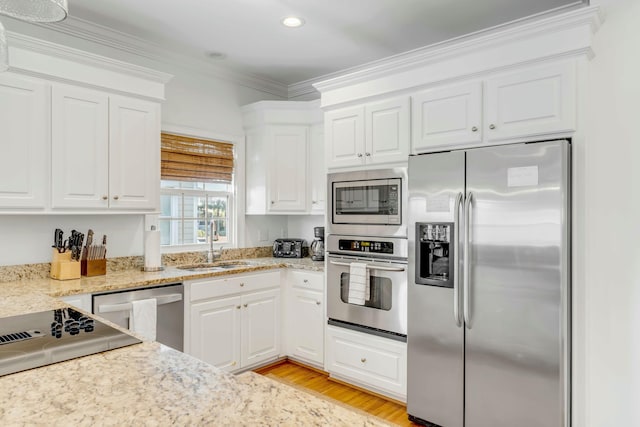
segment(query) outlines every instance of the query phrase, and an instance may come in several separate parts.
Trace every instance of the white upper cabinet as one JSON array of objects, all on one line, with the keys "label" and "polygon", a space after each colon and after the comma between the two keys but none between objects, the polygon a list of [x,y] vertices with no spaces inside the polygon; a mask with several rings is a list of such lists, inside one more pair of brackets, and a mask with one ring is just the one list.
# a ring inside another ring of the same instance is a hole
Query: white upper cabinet
[{"label": "white upper cabinet", "polygon": [[69,86],[55,85],[52,91],[52,208],[107,208],[109,204],[108,196],[109,192],[108,174],[109,166],[109,124],[108,110],[109,100],[107,94]]},{"label": "white upper cabinet", "polygon": [[2,73],[0,77],[0,208],[46,208],[48,193],[49,150],[50,132],[49,128],[50,118],[49,85],[38,80],[14,76],[10,73]]},{"label": "white upper cabinet", "polygon": [[324,165],[324,143],[322,135],[322,112],[319,107],[319,101],[261,101],[242,107],[244,126],[246,133],[246,214],[285,214],[298,215],[314,213],[324,213],[324,187],[326,180],[326,173]]},{"label": "white upper cabinet", "polygon": [[160,111],[159,104],[136,99],[117,96],[111,96],[110,100],[109,127],[110,131],[109,154],[109,179],[110,207],[118,209],[130,209],[153,210],[159,209],[160,170]]},{"label": "white upper cabinet", "polygon": [[158,210],[160,173],[159,153],[160,145],[159,107],[157,103],[118,96],[110,96],[101,92],[56,84],[53,89],[52,134],[52,208],[131,210]]},{"label": "white upper cabinet", "polygon": [[289,212],[294,211],[305,212],[307,202],[307,175],[308,137],[308,127],[293,125],[288,126],[282,125],[268,126],[267,143],[268,151],[271,155],[267,190],[269,203],[266,209],[270,212]]},{"label": "white upper cabinet", "polygon": [[529,68],[520,71],[502,75],[486,80],[485,113],[485,133],[487,141],[501,141],[523,136],[533,136],[574,131],[576,127],[576,90],[575,86],[576,74],[574,62],[561,63]]},{"label": "white upper cabinet", "polygon": [[315,125],[310,128],[309,159],[309,175],[311,200],[310,213],[321,214],[325,214],[327,181],[326,174],[324,144],[324,129],[322,125]]},{"label": "white upper cabinet", "polygon": [[483,144],[505,143],[537,139],[543,137],[562,136],[576,129],[576,72],[574,62],[567,61],[547,65],[532,67],[493,76],[482,81],[467,82],[447,87],[430,89],[412,95],[412,154],[451,148],[466,147]]},{"label": "white upper cabinet", "polygon": [[444,147],[448,147],[465,144],[476,144],[482,142],[482,87],[480,81],[443,88],[435,88],[420,92],[412,96],[412,119],[413,151],[417,152]]},{"label": "white upper cabinet", "polygon": [[327,167],[330,169],[369,165],[406,162],[409,153],[410,107],[408,97],[401,97],[374,103],[329,111],[325,115],[325,124],[327,147]]},{"label": "white upper cabinet", "polygon": [[364,165],[364,107],[353,107],[338,110],[330,111],[325,114],[325,130],[327,146],[328,159],[327,164],[328,168],[335,168]]},{"label": "white upper cabinet", "polygon": [[407,162],[409,153],[410,119],[410,105],[408,96],[365,105],[365,161],[370,164],[379,163],[386,163]]}]

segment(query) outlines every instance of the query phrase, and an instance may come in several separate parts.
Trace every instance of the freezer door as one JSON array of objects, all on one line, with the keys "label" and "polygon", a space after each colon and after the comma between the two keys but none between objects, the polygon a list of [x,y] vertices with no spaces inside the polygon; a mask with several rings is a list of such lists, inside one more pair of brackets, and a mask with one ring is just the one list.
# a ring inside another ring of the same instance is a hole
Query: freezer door
[{"label": "freezer door", "polygon": [[465,360],[465,427],[568,427],[569,293],[569,145],[565,140],[470,150],[467,154],[467,198],[471,194],[469,246],[469,290],[467,294]]},{"label": "freezer door", "polygon": [[[464,367],[463,363],[464,339],[462,323],[458,326],[454,317],[454,304],[460,301],[454,301],[454,288],[416,283],[417,247],[417,224],[425,223],[455,224],[455,206],[457,197],[464,193],[465,165],[464,151],[409,157],[409,242],[408,335],[408,393],[407,411],[411,416],[438,425],[450,427],[463,427]],[[460,247],[458,233],[453,244],[453,251]],[[453,269],[453,276],[460,270],[459,265]]]}]

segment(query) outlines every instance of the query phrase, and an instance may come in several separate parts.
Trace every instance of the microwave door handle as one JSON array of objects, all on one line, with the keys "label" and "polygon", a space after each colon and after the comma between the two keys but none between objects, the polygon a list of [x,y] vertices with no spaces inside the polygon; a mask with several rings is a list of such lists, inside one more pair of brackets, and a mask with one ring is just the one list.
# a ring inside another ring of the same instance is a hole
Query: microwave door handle
[{"label": "microwave door handle", "polygon": [[[385,271],[400,272],[404,271],[407,269],[404,267],[393,267],[381,266],[369,264],[366,265],[368,269]],[[331,264],[339,266],[345,266],[349,267],[351,264],[346,262],[330,261]]]},{"label": "microwave door handle", "polygon": [[463,197],[463,193],[458,193],[455,201],[454,210],[454,253],[454,259],[453,264],[454,268],[453,275],[453,310],[455,322],[458,327],[462,327],[462,320],[460,314],[459,269],[459,246],[458,242],[460,242],[460,208],[462,204]]},{"label": "microwave door handle", "polygon": [[[97,313],[106,313],[124,311],[130,311],[133,307],[131,301],[126,303],[112,304],[103,304],[98,306]],[[158,306],[180,301],[182,300],[182,294],[169,294],[156,297],[156,303]]]}]

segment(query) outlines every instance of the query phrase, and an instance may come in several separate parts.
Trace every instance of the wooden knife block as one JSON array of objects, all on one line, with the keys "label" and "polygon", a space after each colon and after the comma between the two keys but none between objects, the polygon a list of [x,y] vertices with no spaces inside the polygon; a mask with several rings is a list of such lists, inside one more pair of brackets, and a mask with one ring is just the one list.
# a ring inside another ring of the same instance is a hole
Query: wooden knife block
[{"label": "wooden knife block", "polygon": [[93,260],[81,260],[81,274],[88,277],[102,275],[106,275],[106,259],[97,259]]},{"label": "wooden knife block", "polygon": [[64,280],[79,279],[81,275],[80,261],[71,260],[71,253],[70,251],[59,253],[57,249],[53,249],[52,254],[52,259],[50,271],[50,277],[57,280]]}]

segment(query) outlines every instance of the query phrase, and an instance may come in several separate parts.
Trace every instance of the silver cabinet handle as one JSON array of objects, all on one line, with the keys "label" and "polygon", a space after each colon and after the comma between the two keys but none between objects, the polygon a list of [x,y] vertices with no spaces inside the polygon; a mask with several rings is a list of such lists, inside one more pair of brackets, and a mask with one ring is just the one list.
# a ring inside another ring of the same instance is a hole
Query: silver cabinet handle
[{"label": "silver cabinet handle", "polygon": [[[367,264],[367,269],[386,271],[401,272],[406,270],[406,268],[404,267],[392,267],[380,266],[371,264]],[[350,268],[350,263],[344,262],[330,261],[331,264],[341,266],[349,266]]]},{"label": "silver cabinet handle", "polygon": [[361,362],[364,363],[366,362],[366,358],[361,358]]},{"label": "silver cabinet handle", "polygon": [[246,303],[242,305],[246,308],[247,306],[248,308],[248,304]]},{"label": "silver cabinet handle", "polygon": [[273,201],[269,202],[273,205],[274,203],[275,205],[275,201],[271,200]]},{"label": "silver cabinet handle", "polygon": [[242,306],[238,305],[237,304],[236,309],[240,309],[241,307]]},{"label": "silver cabinet handle", "polygon": [[102,200],[108,200],[108,196],[107,195],[103,195],[102,198]]},{"label": "silver cabinet handle", "polygon": [[[454,258],[453,263],[454,267],[453,276],[453,310],[455,322],[459,328],[462,324],[462,320],[460,316],[459,275],[460,268],[459,267],[459,245],[455,243],[454,250]],[[454,238],[456,243],[460,241],[460,227],[459,222],[460,212],[460,208],[462,204],[463,197],[463,193],[458,193],[455,201],[454,210]]]},{"label": "silver cabinet handle", "polygon": [[490,124],[489,128],[492,130],[493,130],[497,127],[493,124]]},{"label": "silver cabinet handle", "polygon": [[364,156],[363,155],[362,153],[358,153],[357,156],[358,157],[360,158]]},{"label": "silver cabinet handle", "polygon": [[472,132],[477,132],[478,130],[479,129],[475,126],[474,126],[471,128]]},{"label": "silver cabinet handle", "polygon": [[237,362],[235,361],[233,361],[231,365],[232,366],[236,366]]},{"label": "silver cabinet handle", "polygon": [[241,282],[239,285],[240,287],[244,287],[245,283]]},{"label": "silver cabinet handle", "polygon": [[371,155],[371,153],[367,152],[364,154],[368,157],[372,156]]},{"label": "silver cabinet handle", "polygon": [[321,301],[316,301],[316,305],[320,305],[321,303]]},{"label": "silver cabinet handle", "polygon": [[308,283],[308,279],[303,279],[303,283],[306,283],[304,284]]},{"label": "silver cabinet handle", "polygon": [[468,192],[466,200],[464,213],[465,217],[464,232],[464,247],[463,270],[463,306],[465,326],[469,329],[471,329],[470,297],[470,273],[471,247],[470,243],[471,235],[471,225],[472,213],[471,211],[473,199],[473,192]]},{"label": "silver cabinet handle", "polygon": [[[103,304],[98,307],[98,313],[105,313],[123,311],[130,311],[133,307],[131,301],[126,303],[114,304]],[[156,305],[162,305],[180,301],[182,300],[182,294],[169,294],[156,297]]]},{"label": "silver cabinet handle", "polygon": [[115,200],[118,200],[119,198],[119,196],[115,195],[117,196],[113,196],[114,201]]}]

